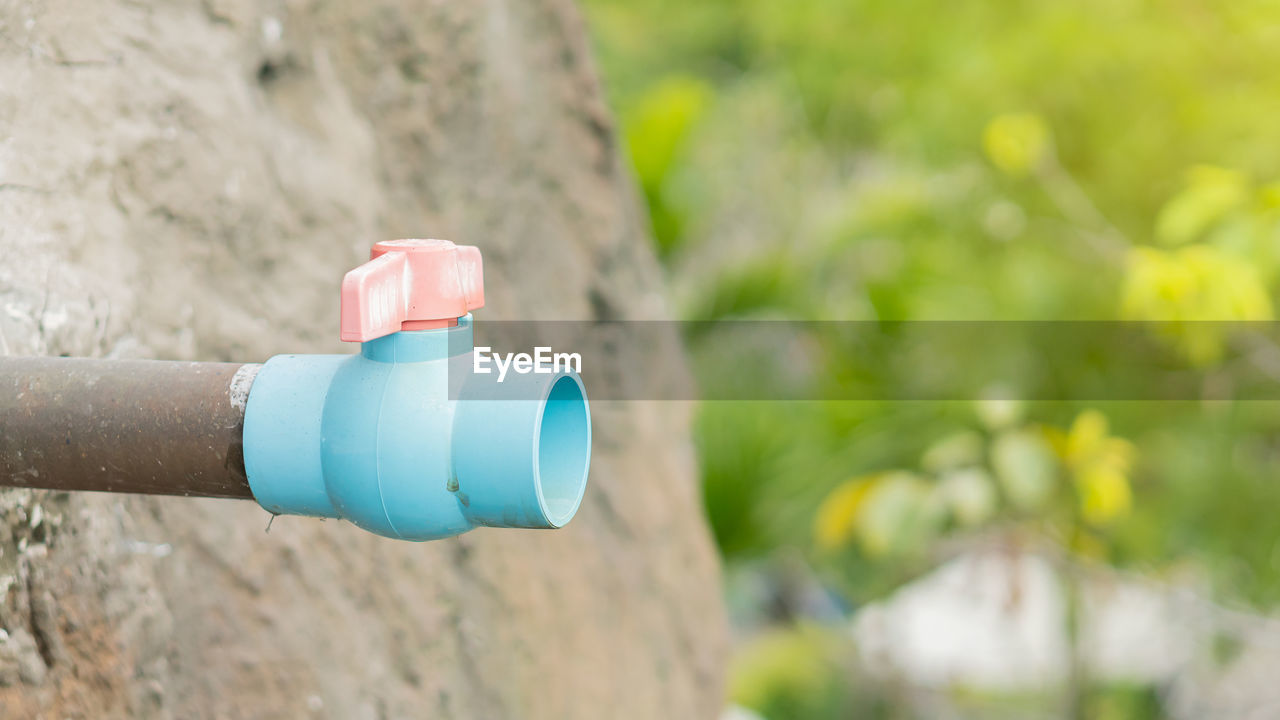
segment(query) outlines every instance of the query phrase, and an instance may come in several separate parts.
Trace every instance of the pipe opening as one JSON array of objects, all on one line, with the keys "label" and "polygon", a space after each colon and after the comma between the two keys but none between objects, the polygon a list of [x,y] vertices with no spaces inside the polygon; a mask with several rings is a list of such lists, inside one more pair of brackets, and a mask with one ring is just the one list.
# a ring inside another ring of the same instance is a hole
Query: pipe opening
[{"label": "pipe opening", "polygon": [[574,516],[585,490],[590,456],[590,424],[589,411],[580,381],[575,376],[563,376],[556,380],[548,396],[540,419],[537,462],[536,461],[539,491],[549,524],[554,527],[563,526]]}]

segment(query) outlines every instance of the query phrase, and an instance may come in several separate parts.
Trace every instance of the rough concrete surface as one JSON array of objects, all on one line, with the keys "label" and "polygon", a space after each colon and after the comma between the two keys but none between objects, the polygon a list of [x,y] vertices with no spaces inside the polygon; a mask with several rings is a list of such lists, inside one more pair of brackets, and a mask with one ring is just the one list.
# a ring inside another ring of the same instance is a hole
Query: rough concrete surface
[{"label": "rough concrete surface", "polygon": [[[579,15],[567,0],[372,2],[0,2],[0,353],[257,361],[280,352],[350,351],[337,342],[337,283],[377,239],[429,235],[480,245],[485,255],[488,306],[479,319],[662,318],[660,281],[592,65]],[[264,533],[269,515],[250,502],[0,490],[0,718],[489,718],[710,717],[718,711],[725,639],[716,557],[701,516],[686,421],[681,408],[662,404],[594,403],[595,451],[590,488],[577,519],[562,532],[479,530],[454,540],[417,544],[383,540],[340,522],[281,517]]]}]

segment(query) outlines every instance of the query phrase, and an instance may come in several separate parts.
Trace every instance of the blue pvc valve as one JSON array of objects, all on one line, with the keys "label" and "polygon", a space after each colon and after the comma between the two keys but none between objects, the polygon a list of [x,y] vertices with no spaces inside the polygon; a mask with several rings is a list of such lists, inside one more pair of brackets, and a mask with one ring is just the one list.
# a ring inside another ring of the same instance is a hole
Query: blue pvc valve
[{"label": "blue pvc valve", "polygon": [[399,331],[364,341],[358,355],[279,355],[265,363],[253,381],[246,407],[243,436],[246,473],[255,498],[269,512],[346,519],[366,530],[392,538],[424,541],[456,535],[477,527],[559,528],[574,516],[585,492],[591,453],[591,413],[579,375],[564,368],[551,373],[499,376],[472,373],[472,318],[468,312],[451,326]]}]

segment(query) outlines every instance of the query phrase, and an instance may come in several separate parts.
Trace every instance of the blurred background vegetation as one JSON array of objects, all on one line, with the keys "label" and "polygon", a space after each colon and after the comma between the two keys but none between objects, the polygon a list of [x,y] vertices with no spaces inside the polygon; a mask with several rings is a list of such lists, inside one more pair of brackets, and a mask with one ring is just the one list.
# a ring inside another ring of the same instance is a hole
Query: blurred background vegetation
[{"label": "blurred background vegetation", "polygon": [[[1196,328],[1196,320],[1270,320],[1280,277],[1280,3],[1256,0],[1215,3],[1207,0],[953,3],[916,0],[585,0],[602,68],[681,317],[850,320],[1082,320],[1169,319],[1189,322],[1174,340],[1192,362],[1212,369],[1230,338]],[[726,562],[727,598],[738,636],[727,702],[765,717],[1161,717],[1178,714],[1177,673],[1131,680],[1090,667],[1080,641],[1090,577],[1138,577],[1174,594],[1181,588],[1239,616],[1264,617],[1280,602],[1280,433],[1280,412],[1273,403],[1179,402],[1023,403],[998,397],[970,402],[706,403],[696,423],[707,512]],[[876,664],[858,644],[858,615],[954,559],[993,548],[1048,558],[1061,591],[1068,659],[1061,674],[1027,688],[992,688],[953,681],[925,684],[906,669]],[[1229,632],[1216,626],[1200,649],[1225,668],[1251,640],[1247,624]],[[692,337],[693,358],[714,357],[713,338]]]}]

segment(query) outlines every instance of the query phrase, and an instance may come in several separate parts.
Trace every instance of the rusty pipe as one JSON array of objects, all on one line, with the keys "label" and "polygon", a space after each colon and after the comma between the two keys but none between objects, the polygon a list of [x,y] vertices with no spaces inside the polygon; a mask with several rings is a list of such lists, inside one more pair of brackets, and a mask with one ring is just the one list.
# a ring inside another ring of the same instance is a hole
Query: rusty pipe
[{"label": "rusty pipe", "polygon": [[245,469],[242,436],[247,396],[259,366],[250,364],[30,357],[0,357],[0,485],[72,491],[76,490],[253,499]]}]

